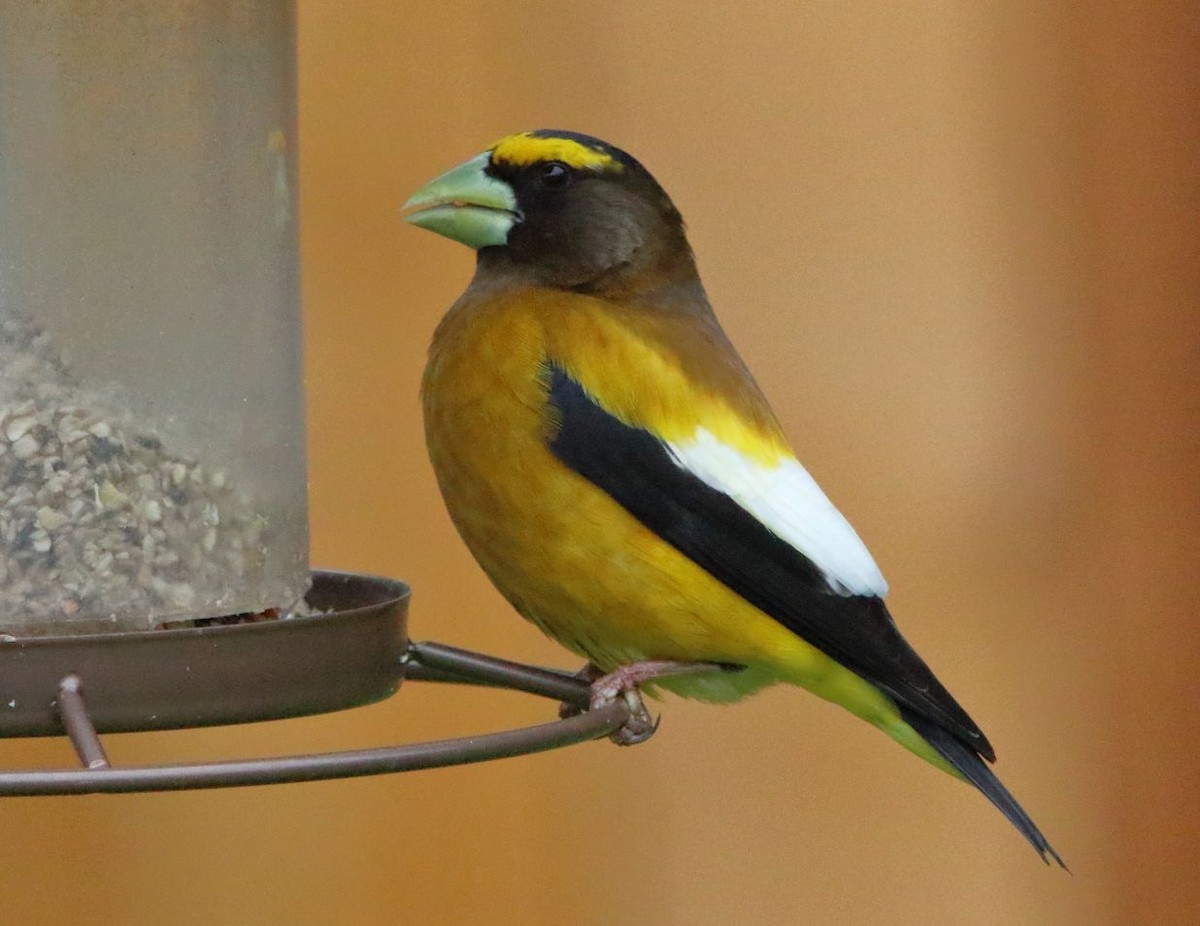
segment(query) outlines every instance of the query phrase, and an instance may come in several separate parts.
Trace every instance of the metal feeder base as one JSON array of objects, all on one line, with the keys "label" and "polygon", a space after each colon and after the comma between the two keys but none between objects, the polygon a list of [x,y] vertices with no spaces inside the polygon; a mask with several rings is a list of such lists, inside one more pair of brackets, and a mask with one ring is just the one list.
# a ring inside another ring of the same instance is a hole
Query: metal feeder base
[{"label": "metal feeder base", "polygon": [[[74,637],[42,638],[0,642],[0,736],[69,735],[82,768],[0,772],[0,795],[35,795],[187,789],[325,779],[432,768],[542,751],[609,735],[628,721],[629,710],[623,699],[589,711],[589,685],[569,674],[518,664],[433,643],[409,644],[406,638],[407,585],[390,579],[316,571],[309,602],[324,614],[254,624]],[[162,766],[112,767],[98,734],[260,721],[330,711],[371,703],[395,693],[402,678],[493,686],[519,690],[579,706],[580,715],[523,729],[435,742],[323,754]]]},{"label": "metal feeder base", "polygon": [[192,727],[277,719],[344,709],[377,701],[394,694],[403,674],[399,666],[407,645],[406,622],[410,589],[400,581],[333,572],[315,572],[308,601],[319,614],[243,625],[20,639],[0,643],[0,737],[62,735],[63,729],[55,704],[59,682],[72,675],[79,679],[93,726],[101,733]]}]

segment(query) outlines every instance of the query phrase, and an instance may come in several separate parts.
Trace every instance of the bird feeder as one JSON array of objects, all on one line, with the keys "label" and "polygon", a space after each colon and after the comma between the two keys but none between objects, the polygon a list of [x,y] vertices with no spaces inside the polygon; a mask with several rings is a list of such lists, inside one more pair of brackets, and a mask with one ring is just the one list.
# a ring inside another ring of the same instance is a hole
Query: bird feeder
[{"label": "bird feeder", "polygon": [[587,706],[587,686],[574,678],[431,644],[410,645],[406,631],[407,589],[400,582],[364,576],[309,572],[297,268],[294,9],[286,0],[104,0],[82,5],[61,0],[0,3],[0,736],[70,735],[84,768],[0,773],[0,793],[53,793],[247,784],[400,770],[542,749],[610,733],[628,716],[622,703],[538,728],[458,741],[318,756],[135,769],[110,768],[98,734],[273,719],[345,708],[388,697],[404,677],[503,685]]}]

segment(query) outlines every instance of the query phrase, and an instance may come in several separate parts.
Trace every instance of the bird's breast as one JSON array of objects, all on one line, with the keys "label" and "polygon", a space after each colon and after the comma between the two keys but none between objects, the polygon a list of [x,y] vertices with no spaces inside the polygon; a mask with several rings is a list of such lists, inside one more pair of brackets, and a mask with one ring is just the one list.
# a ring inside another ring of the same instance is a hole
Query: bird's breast
[{"label": "bird's breast", "polygon": [[[468,546],[490,578],[519,611],[565,645],[605,668],[646,658],[762,662],[763,650],[800,643],[641,524],[605,493],[560,462],[547,446],[555,428],[548,402],[547,362],[563,365],[571,372],[591,364],[582,376],[609,376],[618,383],[614,403],[631,402],[640,393],[664,415],[673,410],[669,389],[639,380],[639,373],[669,363],[639,339],[630,339],[605,320],[567,319],[562,305],[548,307],[538,296],[460,303],[439,326],[430,354],[422,394],[429,453],[451,517]],[[564,330],[576,330],[575,340],[564,346]]]}]

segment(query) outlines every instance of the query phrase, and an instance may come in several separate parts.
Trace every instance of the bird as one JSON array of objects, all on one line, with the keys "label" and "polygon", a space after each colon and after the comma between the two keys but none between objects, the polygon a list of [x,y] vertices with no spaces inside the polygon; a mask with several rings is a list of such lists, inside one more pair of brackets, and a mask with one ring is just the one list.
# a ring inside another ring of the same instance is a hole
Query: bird
[{"label": "bird", "polygon": [[475,275],[435,328],[422,381],[421,398],[428,453],[451,520],[485,574],[519,614],[588,663],[581,674],[592,683],[592,706],[623,697],[632,711],[616,742],[639,743],[657,728],[639,696],[644,690],[727,704],[777,682],[800,686],[866,720],[923,760],[980,790],[1048,863],[1063,860],[989,766],[996,753],[980,729],[901,635],[884,601],[889,587],[863,541],[798,460],[767,400],[718,320],[704,290],[679,210],[649,170],[622,149],[583,133],[547,129],[512,133],[420,188],[401,208],[406,221],[476,250]]}]

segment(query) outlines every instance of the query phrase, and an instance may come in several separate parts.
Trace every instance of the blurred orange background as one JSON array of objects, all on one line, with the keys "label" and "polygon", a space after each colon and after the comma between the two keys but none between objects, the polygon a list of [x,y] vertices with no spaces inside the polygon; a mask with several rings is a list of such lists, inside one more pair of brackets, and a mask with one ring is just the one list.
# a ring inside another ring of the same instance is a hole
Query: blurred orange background
[{"label": "blurred orange background", "polygon": [[[871,547],[890,580],[899,625],[998,745],[999,772],[1072,867],[1073,876],[1047,869],[981,796],[924,766],[866,725],[797,690],[772,690],[731,709],[668,700],[658,736],[634,750],[598,743],[507,762],[373,779],[212,792],[0,801],[0,922],[138,924],[792,924],[1194,924],[1200,921],[1200,782],[1195,768],[1200,457],[1200,137],[1196,7],[1190,2],[1119,5],[949,2],[504,4],[303,0],[299,16],[303,249],[314,564],[399,576],[413,583],[412,636],[573,669],[573,660],[516,617],[476,569],[445,516],[424,452],[417,393],[426,344],[439,317],[468,281],[471,253],[399,222],[397,206],[424,181],[510,131],[540,127],[580,129],[627,148],[659,177],[686,216],[710,296],[811,470]],[[412,684],[390,702],[344,714],[254,727],[108,738],[115,762],[135,763],[356,747],[494,730],[550,719],[553,705],[528,697]],[[69,763],[66,741],[0,742],[6,767]]]}]

